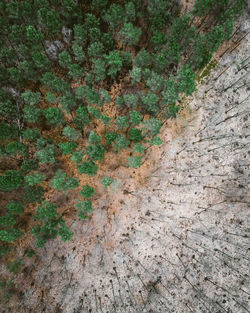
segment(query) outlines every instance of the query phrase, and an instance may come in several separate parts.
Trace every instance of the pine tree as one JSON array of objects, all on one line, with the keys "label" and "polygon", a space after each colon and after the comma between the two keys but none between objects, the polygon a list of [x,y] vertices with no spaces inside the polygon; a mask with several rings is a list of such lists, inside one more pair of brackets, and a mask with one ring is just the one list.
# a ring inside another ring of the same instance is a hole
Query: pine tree
[{"label": "pine tree", "polygon": [[83,76],[84,70],[80,65],[76,64],[71,64],[70,66],[69,64],[68,70],[69,68],[68,74],[71,78],[75,79],[79,79]]},{"label": "pine tree", "polygon": [[131,128],[129,131],[129,139],[133,141],[140,142],[138,141],[142,141],[142,134],[141,130],[135,128]]},{"label": "pine tree", "polygon": [[160,137],[156,136],[154,137],[150,140],[150,144],[151,146],[156,145],[161,145],[162,143],[162,141]]},{"label": "pine tree", "polygon": [[142,162],[141,161],[141,157],[130,156],[128,159],[128,163],[129,167],[133,168],[137,168],[141,166]]},{"label": "pine tree", "polygon": [[128,45],[133,45],[137,44],[140,38],[142,31],[140,28],[134,27],[132,23],[125,23],[123,26],[123,27],[118,34],[119,38],[125,46]]},{"label": "pine tree", "polygon": [[23,181],[23,176],[20,170],[9,170],[4,173],[4,174],[0,176],[0,191],[10,191],[14,190],[18,188],[22,185]]},{"label": "pine tree", "polygon": [[74,36],[75,42],[79,44],[80,45],[85,44],[87,40],[87,29],[85,29],[83,25],[77,24],[75,25],[74,26]]},{"label": "pine tree", "polygon": [[118,134],[114,142],[114,146],[116,153],[120,150],[125,149],[129,146],[129,140],[122,134]]},{"label": "pine tree", "polygon": [[32,55],[32,59],[36,68],[38,68],[40,70],[44,70],[44,71],[48,69],[50,65],[50,61],[49,60],[43,53],[39,52],[33,52]]},{"label": "pine tree", "polygon": [[117,73],[122,67],[122,60],[119,54],[119,52],[114,50],[114,51],[109,52],[109,55],[104,55],[105,58],[108,66],[108,70],[107,74],[111,76],[111,78],[115,78],[117,74]]},{"label": "pine tree", "polygon": [[122,7],[118,4],[112,4],[109,8],[105,13],[103,17],[104,21],[106,21],[109,25],[110,29],[113,30],[117,29],[122,22],[124,15],[124,11]]},{"label": "pine tree", "polygon": [[50,181],[50,185],[55,189],[59,191],[63,191],[64,192],[69,190],[74,189],[79,186],[79,182],[78,179],[72,177],[68,177],[66,173],[65,174],[62,170],[58,170],[56,173],[55,177]]},{"label": "pine tree", "polygon": [[124,67],[130,67],[130,66],[132,62],[132,54],[130,52],[126,51],[122,51],[121,55],[122,59],[122,63]]},{"label": "pine tree", "polygon": [[7,242],[10,242],[8,243],[15,241],[15,240],[23,235],[23,232],[20,230],[16,228],[9,228],[11,229],[4,230],[0,230],[0,240]]},{"label": "pine tree", "polygon": [[79,194],[85,198],[90,198],[94,195],[95,191],[96,190],[92,187],[91,187],[87,184],[86,184],[79,193]]},{"label": "pine tree", "polygon": [[89,42],[91,43],[100,41],[101,36],[101,32],[99,28],[95,27],[94,28],[90,28],[88,32]]},{"label": "pine tree", "polygon": [[77,163],[78,164],[82,161],[83,155],[83,150],[81,149],[82,150],[78,150],[72,153],[71,160],[72,161]]},{"label": "pine tree", "polygon": [[179,71],[177,77],[178,83],[178,87],[177,87],[179,92],[183,92],[187,95],[191,95],[195,89],[195,74],[191,68],[187,65],[184,65]]},{"label": "pine tree", "polygon": [[72,47],[74,55],[76,61],[81,62],[83,62],[84,61],[86,57],[84,52],[82,46],[81,46],[76,42],[75,42]]},{"label": "pine tree", "polygon": [[61,52],[59,55],[59,63],[62,67],[67,68],[72,64],[72,59],[68,51],[64,50],[66,51]]},{"label": "pine tree", "polygon": [[118,134],[115,132],[108,132],[105,134],[105,138],[106,140],[108,145],[110,145],[116,138]]},{"label": "pine tree", "polygon": [[79,135],[78,131],[77,131],[73,128],[69,127],[71,126],[67,126],[65,127],[64,127],[63,131],[63,135],[69,139],[72,140],[76,141]]},{"label": "pine tree", "polygon": [[33,170],[37,170],[38,168],[38,164],[36,160],[34,159],[26,159],[28,160],[24,160],[21,166],[22,171],[25,173],[29,172]]},{"label": "pine tree", "polygon": [[78,146],[76,142],[66,142],[64,143],[59,143],[58,145],[63,155],[67,155],[72,153],[74,149]]},{"label": "pine tree", "polygon": [[38,138],[40,134],[38,129],[36,128],[34,129],[28,128],[26,129],[22,132],[23,138],[27,140],[28,141],[33,141]]},{"label": "pine tree", "polygon": [[152,71],[150,76],[151,77],[147,79],[146,84],[152,91],[156,91],[159,92],[162,88],[163,87],[163,83],[162,76]]},{"label": "pine tree", "polygon": [[41,203],[41,201],[45,198],[43,197],[44,193],[44,189],[40,186],[34,186],[28,187],[30,186],[24,186],[25,193],[24,193],[23,197],[27,202],[32,203]]},{"label": "pine tree", "polygon": [[42,183],[40,182],[46,178],[47,177],[43,174],[37,173],[32,173],[34,174],[26,175],[24,178],[26,182],[28,185],[29,186],[33,186],[37,184]]},{"label": "pine tree", "polygon": [[22,201],[10,201],[5,207],[8,212],[13,215],[21,215],[23,213],[24,209],[24,205]]},{"label": "pine tree", "polygon": [[46,148],[40,150],[36,152],[36,155],[39,161],[39,164],[50,163],[50,164],[54,164],[56,163],[55,156],[55,147],[52,143],[51,145],[47,145]]},{"label": "pine tree", "polygon": [[50,107],[45,109],[44,108],[43,112],[46,118],[49,125],[60,125],[64,123],[64,116],[62,112],[59,108]]},{"label": "pine tree", "polygon": [[96,175],[98,168],[98,166],[92,161],[85,161],[81,163],[78,166],[78,172],[81,174],[88,174],[90,176]]},{"label": "pine tree", "polygon": [[179,96],[178,85],[174,80],[169,79],[169,80],[164,81],[164,91],[161,92],[162,98],[162,104],[170,104],[174,103],[179,100]]},{"label": "pine tree", "polygon": [[131,81],[133,85],[136,83],[140,82],[141,80],[142,72],[140,67],[138,67],[134,66],[132,70],[130,72]]},{"label": "pine tree", "polygon": [[123,96],[124,103],[125,105],[130,108],[133,107],[131,108],[136,108],[138,105],[138,97],[134,94],[127,94]]},{"label": "pine tree", "polygon": [[29,90],[26,91],[21,95],[26,105],[27,104],[33,106],[39,104],[39,103],[41,100],[41,94],[38,92],[33,92]]},{"label": "pine tree", "polygon": [[108,2],[108,0],[92,0],[92,7],[97,10],[103,10],[106,6]]},{"label": "pine tree", "polygon": [[150,91],[147,94],[143,95],[142,96],[142,101],[145,106],[146,111],[152,114],[153,114],[157,113],[159,109],[158,107],[159,97],[155,94]]},{"label": "pine tree", "polygon": [[41,22],[45,30],[48,34],[50,33],[55,34],[59,32],[63,24],[61,19],[60,18],[59,13],[55,10],[54,9],[48,10],[45,8],[41,8],[40,10]]},{"label": "pine tree", "polygon": [[97,58],[102,56],[104,52],[104,47],[102,43],[100,42],[95,42],[91,44],[88,48],[88,53],[89,57],[93,58]]},{"label": "pine tree", "polygon": [[25,105],[23,110],[24,112],[24,117],[28,122],[33,123],[38,123],[40,119],[42,114],[42,110],[38,108],[35,106],[31,106]]},{"label": "pine tree", "polygon": [[88,106],[87,109],[89,113],[93,118],[97,119],[101,118],[101,111],[98,109],[94,107]]},{"label": "pine tree", "polygon": [[180,107],[178,105],[172,104],[173,105],[169,105],[166,110],[165,113],[165,118],[167,119],[172,118],[176,118],[178,111],[179,113]]},{"label": "pine tree", "polygon": [[92,144],[96,144],[100,143],[101,139],[101,137],[93,131],[91,131],[89,135],[89,142]]},{"label": "pine tree", "polygon": [[105,150],[104,146],[101,144],[97,144],[93,145],[88,145],[86,148],[86,156],[87,154],[89,158],[94,161],[101,160],[104,158]]},{"label": "pine tree", "polygon": [[162,124],[158,119],[154,118],[150,118],[150,119],[144,122],[144,123],[146,126],[146,132],[150,135],[154,137],[155,136],[159,133],[161,128]]},{"label": "pine tree", "polygon": [[127,117],[125,116],[118,116],[116,119],[116,125],[119,130],[122,130],[128,127],[129,126]]},{"label": "pine tree", "polygon": [[43,41],[44,37],[33,25],[30,25],[26,27],[26,35],[27,41],[31,44],[38,45]]},{"label": "pine tree", "polygon": [[128,22],[135,22],[136,16],[136,12],[134,3],[130,1],[130,2],[125,3],[125,21]]},{"label": "pine tree", "polygon": [[[88,114],[88,110],[84,107],[79,106],[76,111],[77,117],[79,117],[83,123],[84,125],[88,125],[90,123],[90,119]],[[93,115],[93,112],[90,108],[89,112]]]},{"label": "pine tree", "polygon": [[75,98],[72,94],[71,92],[65,92],[63,96],[62,97],[61,96],[59,101],[61,105],[63,110],[69,113],[70,112],[74,109],[77,105]]},{"label": "pine tree", "polygon": [[6,214],[2,216],[0,216],[0,226],[3,227],[7,227],[12,226],[16,224],[16,219],[10,214]]},{"label": "pine tree", "polygon": [[101,180],[101,182],[105,190],[108,186],[110,186],[114,180],[112,177],[103,177]]},{"label": "pine tree", "polygon": [[77,199],[77,204],[73,205],[81,212],[78,215],[79,218],[85,220],[88,218],[88,213],[92,213],[93,210],[91,201],[87,200],[83,201],[81,201]]},{"label": "pine tree", "polygon": [[28,150],[27,146],[20,142],[16,142],[17,141],[13,142],[9,142],[5,149],[8,155],[15,156],[19,154],[20,153],[22,153],[23,156],[26,156],[28,154]]},{"label": "pine tree", "polygon": [[102,99],[105,103],[110,103],[111,99],[111,97],[110,97],[108,92],[106,90],[102,89],[100,89],[99,92],[99,94]]},{"label": "pine tree", "polygon": [[133,110],[129,112],[129,122],[134,125],[139,125],[142,119],[142,118],[141,114],[134,110]]},{"label": "pine tree", "polygon": [[215,1],[213,0],[196,0],[194,6],[192,10],[192,13],[193,15],[201,17],[207,14],[213,7],[215,3]]},{"label": "pine tree", "polygon": [[134,67],[135,66],[144,69],[147,67],[149,67],[151,63],[151,56],[149,52],[144,48],[136,55],[136,56],[133,60]]},{"label": "pine tree", "polygon": [[140,154],[144,153],[144,152],[146,149],[147,148],[140,143],[137,143],[133,145],[134,152],[136,153],[140,153]]},{"label": "pine tree", "polygon": [[104,60],[100,59],[94,59],[93,62],[93,72],[95,75],[95,79],[97,82],[105,80],[106,76],[106,68]]},{"label": "pine tree", "polygon": [[0,123],[0,140],[7,139],[14,139],[18,138],[18,127],[15,125],[8,125],[6,122],[2,121]]}]

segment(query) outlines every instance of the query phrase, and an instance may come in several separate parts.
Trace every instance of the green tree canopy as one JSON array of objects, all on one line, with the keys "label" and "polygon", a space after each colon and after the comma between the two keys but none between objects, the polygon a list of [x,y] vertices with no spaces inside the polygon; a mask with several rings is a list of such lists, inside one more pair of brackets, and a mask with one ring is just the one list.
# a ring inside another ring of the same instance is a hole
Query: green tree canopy
[{"label": "green tree canopy", "polygon": [[56,173],[55,177],[50,181],[50,185],[54,188],[60,191],[67,191],[71,189],[74,189],[79,186],[79,182],[78,179],[72,177],[68,177],[66,173],[65,174],[62,170],[58,170]]}]

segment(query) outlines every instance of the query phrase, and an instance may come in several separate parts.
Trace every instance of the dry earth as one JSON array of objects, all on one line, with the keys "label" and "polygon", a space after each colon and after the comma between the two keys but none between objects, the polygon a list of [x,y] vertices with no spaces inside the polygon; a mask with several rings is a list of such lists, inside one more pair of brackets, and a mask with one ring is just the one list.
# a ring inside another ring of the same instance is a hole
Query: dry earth
[{"label": "dry earth", "polygon": [[2,312],[35,313],[133,313],[156,313],[160,312],[183,313],[195,312],[200,313],[241,313],[250,312],[249,233],[249,165],[249,115],[250,111],[249,84],[249,37],[250,23],[245,14],[240,23],[240,27],[232,39],[236,42],[245,35],[233,52],[228,51],[218,62],[208,78],[201,80],[193,97],[184,100],[181,113],[177,120],[168,121],[162,130],[161,136],[165,142],[162,146],[151,148],[142,167],[135,171],[120,167],[113,173],[117,180],[116,186],[107,190],[106,194],[95,201],[95,208],[92,218],[88,221],[74,220],[71,226],[75,233],[73,240],[64,244],[58,240],[52,241],[26,264],[27,271],[17,277],[23,292],[21,298],[14,297]]}]

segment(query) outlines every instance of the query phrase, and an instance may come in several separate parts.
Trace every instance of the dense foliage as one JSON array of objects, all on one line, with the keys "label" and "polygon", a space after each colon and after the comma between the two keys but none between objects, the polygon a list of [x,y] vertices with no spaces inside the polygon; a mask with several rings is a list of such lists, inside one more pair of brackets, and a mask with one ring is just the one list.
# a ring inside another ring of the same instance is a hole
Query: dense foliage
[{"label": "dense foliage", "polygon": [[[234,25],[234,20],[244,9],[245,0],[197,0],[191,11],[179,16],[180,10],[169,0],[123,0],[119,1],[95,0],[90,1],[56,0],[2,0],[0,4],[0,153],[1,162],[0,193],[12,200],[2,206],[0,217],[0,245],[1,257],[10,252],[14,242],[28,230],[21,221],[25,210],[32,216],[36,223],[31,232],[35,238],[35,247],[43,247],[48,240],[60,236],[63,241],[71,239],[73,234],[66,225],[66,221],[57,204],[50,201],[51,193],[65,193],[66,200],[71,192],[78,192],[81,199],[76,199],[73,206],[78,210],[78,218],[85,220],[92,211],[91,199],[95,194],[95,189],[87,184],[81,186],[79,177],[84,174],[86,178],[96,175],[107,152],[116,154],[128,148],[130,153],[127,163],[127,167],[138,168],[143,164],[143,152],[153,145],[160,145],[162,141],[158,135],[165,119],[176,117],[180,109],[179,101],[183,95],[191,95],[195,89],[196,72],[204,68],[222,43],[230,38]],[[113,177],[102,177],[101,181],[104,191],[115,181]],[[121,85],[121,92],[113,98],[111,87],[116,83]],[[107,108],[111,104],[116,106],[115,114],[109,114]],[[23,263],[18,262],[9,266],[12,272]],[[76,171],[70,171],[66,162],[72,162]]]}]

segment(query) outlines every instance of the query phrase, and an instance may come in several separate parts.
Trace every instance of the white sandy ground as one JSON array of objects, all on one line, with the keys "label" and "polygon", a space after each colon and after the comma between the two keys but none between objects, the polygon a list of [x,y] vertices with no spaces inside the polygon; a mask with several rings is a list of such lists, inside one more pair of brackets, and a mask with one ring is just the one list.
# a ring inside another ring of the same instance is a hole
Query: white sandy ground
[{"label": "white sandy ground", "polygon": [[[183,313],[241,313],[250,312],[249,202],[249,183],[250,165],[249,124],[250,102],[249,94],[250,82],[248,71],[249,65],[249,34],[233,52],[225,54],[208,79],[198,86],[194,96],[186,100],[188,104],[177,121],[170,121],[163,127],[161,135],[165,143],[148,151],[148,158],[143,166],[151,162],[151,170],[147,172],[144,185],[140,185],[129,176],[134,174],[132,169],[126,173],[118,168],[115,173],[121,184],[114,190],[109,189],[105,199],[98,200],[91,221],[75,221],[71,226],[75,233],[73,240],[64,244],[57,240],[49,242],[36,258],[30,261],[30,266],[34,265],[28,277],[22,277],[23,297],[12,299],[4,312],[29,313],[88,313],[156,313],[160,312]],[[240,32],[234,36],[235,41],[250,31],[249,21],[246,16],[242,19]],[[227,70],[217,79],[226,68]]]}]

